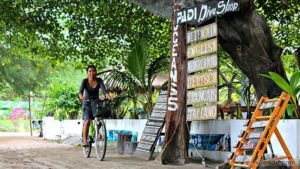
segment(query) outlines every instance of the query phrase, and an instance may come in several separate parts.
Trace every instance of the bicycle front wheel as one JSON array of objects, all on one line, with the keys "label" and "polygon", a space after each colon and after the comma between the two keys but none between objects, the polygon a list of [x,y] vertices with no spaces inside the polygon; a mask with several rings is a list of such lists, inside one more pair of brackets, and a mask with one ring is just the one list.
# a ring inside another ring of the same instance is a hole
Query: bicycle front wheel
[{"label": "bicycle front wheel", "polygon": [[103,161],[103,160],[105,156],[107,145],[107,136],[105,122],[103,120],[99,120],[99,124],[94,124],[96,125],[95,142],[95,146],[96,156],[97,160]]},{"label": "bicycle front wheel", "polygon": [[90,156],[92,144],[91,142],[88,146],[83,146],[83,151],[84,157],[89,158]]}]

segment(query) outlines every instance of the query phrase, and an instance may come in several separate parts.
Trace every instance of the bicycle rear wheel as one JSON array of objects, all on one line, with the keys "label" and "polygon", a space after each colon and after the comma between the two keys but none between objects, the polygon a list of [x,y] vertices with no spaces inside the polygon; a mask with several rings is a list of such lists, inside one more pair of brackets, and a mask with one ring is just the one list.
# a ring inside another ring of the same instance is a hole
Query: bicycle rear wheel
[{"label": "bicycle rear wheel", "polygon": [[107,139],[106,128],[105,124],[103,120],[99,120],[98,122],[99,123],[94,125],[96,125],[95,140],[95,146],[96,156],[97,160],[103,161],[103,160],[105,156],[107,145]]}]

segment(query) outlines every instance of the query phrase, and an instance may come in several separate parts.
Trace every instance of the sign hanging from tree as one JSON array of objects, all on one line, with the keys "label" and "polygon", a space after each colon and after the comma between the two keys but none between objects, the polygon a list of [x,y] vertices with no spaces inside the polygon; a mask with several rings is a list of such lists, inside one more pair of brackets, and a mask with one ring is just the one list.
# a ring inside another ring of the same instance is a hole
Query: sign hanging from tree
[{"label": "sign hanging from tree", "polygon": [[212,1],[199,3],[196,6],[178,11],[175,16],[176,16],[175,21],[176,24],[189,23],[196,25],[199,25],[213,18],[218,15],[223,15],[228,12],[232,12],[239,11],[240,5],[239,7],[239,3],[235,0],[210,0]]}]

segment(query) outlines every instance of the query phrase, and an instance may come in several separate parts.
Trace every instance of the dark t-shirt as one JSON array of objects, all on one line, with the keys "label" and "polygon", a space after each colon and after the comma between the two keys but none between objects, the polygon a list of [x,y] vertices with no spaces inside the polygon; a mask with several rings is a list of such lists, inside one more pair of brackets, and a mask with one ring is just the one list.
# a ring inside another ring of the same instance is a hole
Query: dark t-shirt
[{"label": "dark t-shirt", "polygon": [[99,89],[101,88],[102,91],[104,95],[107,93],[106,88],[104,84],[102,79],[101,78],[97,78],[97,84],[95,88],[93,88],[93,87],[89,85],[88,80],[86,77],[82,82],[80,87],[80,91],[79,91],[82,95],[85,89],[85,92],[86,90],[85,97],[88,99],[98,99],[99,97]]}]

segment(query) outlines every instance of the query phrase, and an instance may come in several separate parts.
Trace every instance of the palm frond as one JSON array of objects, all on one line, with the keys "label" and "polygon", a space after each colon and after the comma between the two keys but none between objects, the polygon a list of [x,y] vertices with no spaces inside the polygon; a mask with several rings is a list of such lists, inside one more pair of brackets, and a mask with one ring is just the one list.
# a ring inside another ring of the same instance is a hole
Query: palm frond
[{"label": "palm frond", "polygon": [[147,56],[145,55],[144,44],[143,40],[141,39],[139,39],[133,46],[131,51],[128,55],[128,57],[126,60],[126,67],[135,78],[139,80],[142,84],[145,83],[145,72],[147,61]]},{"label": "palm frond", "polygon": [[160,73],[164,72],[168,69],[169,65],[169,61],[168,60],[165,56],[161,55],[161,56],[157,58],[150,62],[150,63],[147,69],[147,74],[148,84],[149,82],[152,83],[147,85],[151,85],[156,76]]},{"label": "palm frond", "polygon": [[139,82],[132,77],[132,75],[125,71],[124,72],[117,70],[113,69],[115,70],[109,70],[101,72],[98,74],[104,81],[108,89],[113,90],[117,88],[122,90],[123,91],[128,90],[128,89],[133,87],[137,89],[140,87]]}]

